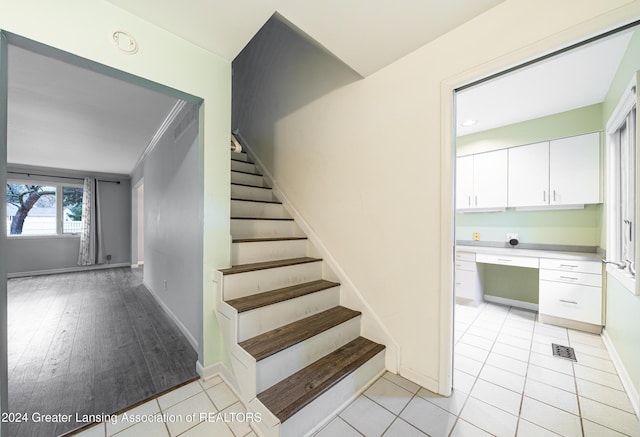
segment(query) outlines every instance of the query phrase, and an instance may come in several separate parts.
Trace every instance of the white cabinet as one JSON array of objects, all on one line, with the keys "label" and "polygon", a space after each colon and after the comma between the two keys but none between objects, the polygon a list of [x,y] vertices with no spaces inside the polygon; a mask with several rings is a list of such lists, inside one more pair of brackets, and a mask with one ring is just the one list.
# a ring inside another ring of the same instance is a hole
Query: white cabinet
[{"label": "white cabinet", "polygon": [[519,207],[542,206],[549,204],[549,142],[543,142],[528,145],[515,147],[508,149],[508,207]]},{"label": "white cabinet", "polygon": [[550,175],[551,205],[591,204],[600,202],[600,136],[598,132],[550,141]]},{"label": "white cabinet", "polygon": [[456,209],[482,209],[482,210],[505,208],[507,204],[507,149],[503,149],[495,151],[461,157],[457,159],[456,186]]},{"label": "white cabinet", "polygon": [[570,261],[558,259],[550,259],[540,258],[539,293],[539,313],[543,322],[546,316],[554,317],[553,323],[558,324],[559,319],[569,321],[569,327],[571,322],[593,325],[598,330],[603,323],[602,314],[602,265],[600,261]]},{"label": "white cabinet", "polygon": [[508,207],[533,207],[550,205],[561,206],[600,203],[600,137],[598,132],[523,146],[509,148],[509,165],[508,176],[509,184]]},{"label": "white cabinet", "polygon": [[477,306],[482,300],[482,289],[481,272],[477,267],[475,260],[477,254],[470,252],[456,251],[455,272],[455,294],[456,298],[463,298],[466,302],[470,301]]}]

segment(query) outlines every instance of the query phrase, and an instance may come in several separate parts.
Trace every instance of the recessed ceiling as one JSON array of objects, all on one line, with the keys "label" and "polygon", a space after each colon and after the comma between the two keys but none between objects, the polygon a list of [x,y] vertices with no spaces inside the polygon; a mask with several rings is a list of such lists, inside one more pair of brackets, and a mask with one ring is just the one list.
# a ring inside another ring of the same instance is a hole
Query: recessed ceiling
[{"label": "recessed ceiling", "polygon": [[[456,99],[457,135],[462,136],[603,102],[633,33],[628,31],[592,43],[537,63],[457,93]],[[461,125],[467,120],[477,120],[475,124],[468,126]]]},{"label": "recessed ceiling", "polygon": [[13,46],[9,46],[8,78],[9,86],[8,111],[8,140],[7,163],[12,164],[29,165],[74,170],[123,174],[129,174],[158,129],[178,100],[163,94]]},{"label": "recessed ceiling", "polygon": [[348,0],[238,0],[230,1],[192,0],[188,2],[178,2],[170,0],[107,0],[115,5],[175,34],[230,61],[234,59],[269,18],[277,12],[336,56],[362,76],[367,76],[478,15],[499,4],[505,0]]}]

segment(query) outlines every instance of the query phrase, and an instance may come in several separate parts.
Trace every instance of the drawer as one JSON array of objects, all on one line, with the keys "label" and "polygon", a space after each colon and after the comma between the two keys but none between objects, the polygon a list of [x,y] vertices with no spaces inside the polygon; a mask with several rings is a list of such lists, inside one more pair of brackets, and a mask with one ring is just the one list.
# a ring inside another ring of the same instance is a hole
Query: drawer
[{"label": "drawer", "polygon": [[470,252],[456,251],[455,257],[456,261],[476,261],[476,255],[474,252]]},{"label": "drawer", "polygon": [[602,275],[598,274],[559,271],[557,270],[540,269],[539,274],[539,279],[542,280],[550,281],[573,284],[585,285],[597,287],[602,287]]},{"label": "drawer", "polygon": [[584,261],[556,259],[544,258],[540,258],[540,269],[548,269],[569,272],[578,272],[596,274],[602,274],[602,262],[599,260],[595,261]]},{"label": "drawer", "polygon": [[477,270],[476,262],[474,261],[464,261],[456,260],[455,265],[456,271],[461,270],[476,272]]},{"label": "drawer", "polygon": [[539,310],[540,314],[548,315],[598,325],[602,325],[602,288],[596,287],[547,281],[540,281],[539,298]]},{"label": "drawer", "polygon": [[504,255],[484,254],[480,253],[476,255],[476,261],[480,263],[495,264],[513,266],[533,268],[538,268],[539,264],[539,259],[536,257],[530,257],[518,256]]}]

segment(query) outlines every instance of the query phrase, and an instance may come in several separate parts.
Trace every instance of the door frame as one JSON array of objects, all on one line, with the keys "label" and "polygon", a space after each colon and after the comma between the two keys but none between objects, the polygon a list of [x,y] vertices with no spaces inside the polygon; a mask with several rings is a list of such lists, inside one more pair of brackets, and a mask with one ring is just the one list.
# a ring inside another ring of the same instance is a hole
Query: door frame
[{"label": "door frame", "polygon": [[440,235],[440,326],[438,393],[448,397],[452,392],[453,376],[455,304],[454,281],[455,249],[455,197],[456,115],[455,98],[457,92],[496,78],[611,35],[640,26],[640,19],[636,17],[615,21],[615,17],[609,18],[602,16],[554,35],[456,75],[451,76],[441,82],[440,92],[441,112],[440,128],[441,140],[440,146],[441,158]]}]

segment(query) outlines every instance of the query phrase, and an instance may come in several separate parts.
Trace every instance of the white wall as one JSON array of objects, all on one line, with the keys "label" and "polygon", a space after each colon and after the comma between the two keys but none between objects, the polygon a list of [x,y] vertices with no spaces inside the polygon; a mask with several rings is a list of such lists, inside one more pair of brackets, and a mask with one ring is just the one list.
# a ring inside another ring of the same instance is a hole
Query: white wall
[{"label": "white wall", "polygon": [[[142,216],[144,220],[144,283],[178,323],[196,350],[202,339],[201,328],[202,322],[201,311],[203,285],[202,281],[203,223],[203,181],[202,164],[199,154],[198,120],[188,116],[199,109],[194,105],[186,104],[141,164],[142,170],[133,172],[144,176],[144,201],[138,200],[138,205],[144,204]],[[183,124],[185,119],[192,119],[184,132],[175,138],[176,126]]]},{"label": "white wall", "polygon": [[144,188],[141,184],[141,186],[137,188],[137,209],[138,213],[137,220],[137,258],[137,264],[144,264]]},{"label": "white wall", "polygon": [[[97,0],[0,0],[0,29],[32,39],[117,69],[158,83],[203,99],[200,117],[204,134],[200,140],[198,154],[203,166],[204,181],[203,244],[203,289],[200,319],[203,319],[201,333],[203,337],[199,350],[199,362],[205,367],[226,358],[226,353],[221,343],[214,311],[215,293],[211,270],[229,266],[230,259],[229,182],[230,177],[228,141],[230,128],[230,112],[231,78],[230,63],[105,1]],[[128,31],[137,39],[139,50],[135,55],[122,54],[112,46],[110,34],[117,29]]]},{"label": "white wall", "polygon": [[255,91],[243,105],[263,107],[263,112],[251,118],[235,118],[236,125],[275,177],[280,188],[322,240],[401,346],[400,372],[427,387],[446,391],[442,382],[449,377],[445,357],[450,343],[450,323],[453,232],[451,124],[451,88],[594,34],[640,14],[639,3],[626,0],[598,1],[542,1],[508,0],[493,9],[365,79],[350,82],[333,65],[316,62],[314,53],[281,54],[277,45],[259,55],[263,60],[276,55],[277,62],[261,62],[251,74],[234,69],[234,88],[255,82]]}]

